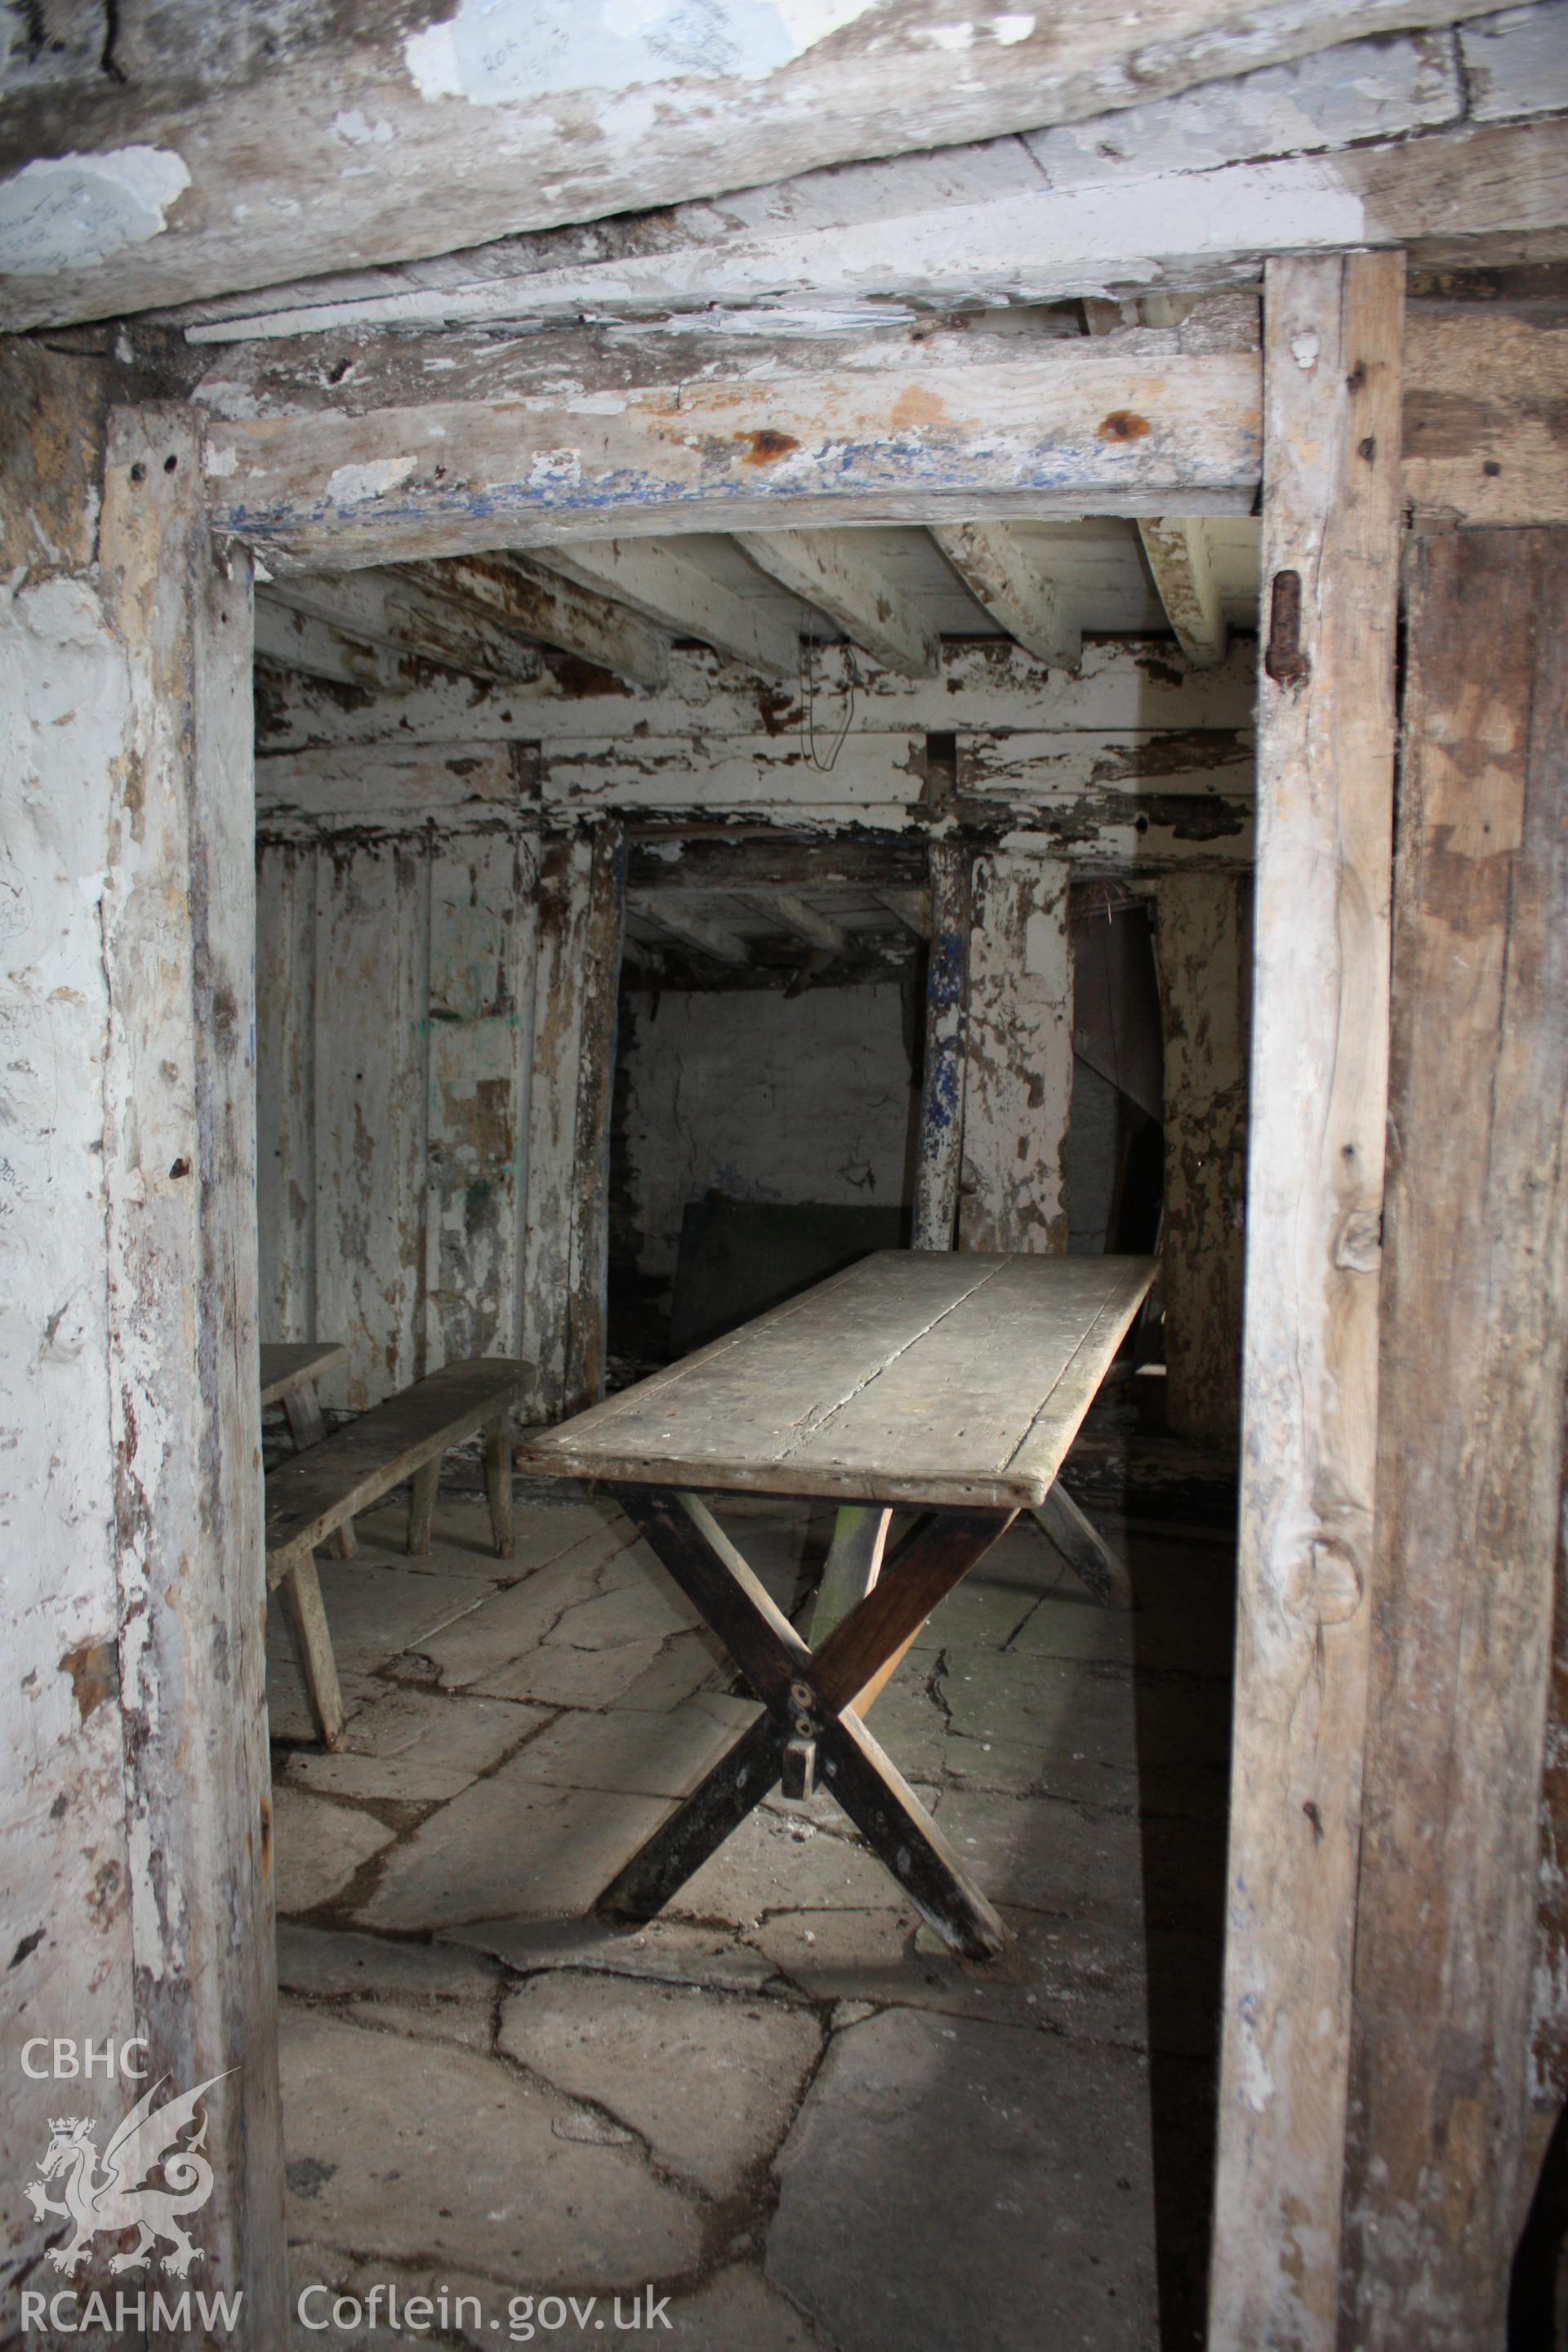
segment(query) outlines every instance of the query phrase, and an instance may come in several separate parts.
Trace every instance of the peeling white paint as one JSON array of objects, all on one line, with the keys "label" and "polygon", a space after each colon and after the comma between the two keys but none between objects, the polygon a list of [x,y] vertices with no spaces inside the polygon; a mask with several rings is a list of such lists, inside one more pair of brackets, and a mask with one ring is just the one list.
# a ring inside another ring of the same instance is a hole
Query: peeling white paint
[{"label": "peeling white paint", "polygon": [[616,91],[685,79],[760,79],[788,64],[832,31],[867,13],[869,0],[715,0],[700,9],[682,5],[680,0],[462,0],[455,17],[405,38],[404,58],[417,89],[427,101],[454,96],[479,105],[512,103],[570,91]]},{"label": "peeling white paint", "polygon": [[[384,496],[402,486],[416,470],[418,461],[415,455],[338,467],[328,481],[328,498],[337,506],[354,505],[367,499]],[[209,460],[208,472],[216,472],[219,468]]]},{"label": "peeling white paint", "polygon": [[35,159],[0,186],[0,271],[20,276],[36,276],[100,262],[161,234],[166,228],[165,212],[190,184],[190,173],[178,152],[149,146],[130,146],[100,154]]}]

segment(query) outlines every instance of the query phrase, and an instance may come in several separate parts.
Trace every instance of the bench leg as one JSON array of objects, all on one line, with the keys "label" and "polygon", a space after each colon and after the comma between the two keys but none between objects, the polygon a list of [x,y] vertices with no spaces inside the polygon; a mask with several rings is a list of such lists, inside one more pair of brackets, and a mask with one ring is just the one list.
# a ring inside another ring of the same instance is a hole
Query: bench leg
[{"label": "bench leg", "polygon": [[429,1549],[431,1527],[441,1470],[441,1458],[438,1454],[416,1473],[412,1484],[408,1522],[407,1550],[410,1556],[424,1554]]},{"label": "bench leg", "polygon": [[334,1750],[342,1745],[345,1728],[345,1714],[314,1559],[306,1553],[281,1580],[281,1593],[299,1663],[324,1748]]},{"label": "bench leg", "polygon": [[331,1539],[335,1557],[346,1561],[356,1557],[358,1549],[355,1530],[352,1518],[344,1521]]},{"label": "bench leg", "polygon": [[514,1548],[512,1470],[510,1420],[504,1413],[488,1427],[484,1434],[484,1458],[487,1492],[495,1553],[500,1558],[511,1558]]}]

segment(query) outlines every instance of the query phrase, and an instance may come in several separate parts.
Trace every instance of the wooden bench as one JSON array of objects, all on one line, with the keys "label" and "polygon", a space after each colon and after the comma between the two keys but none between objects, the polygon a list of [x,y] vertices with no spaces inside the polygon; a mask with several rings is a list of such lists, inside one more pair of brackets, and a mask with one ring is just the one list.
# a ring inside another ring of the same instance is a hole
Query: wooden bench
[{"label": "wooden bench", "polygon": [[324,1747],[337,1748],[343,1736],[344,1712],[313,1556],[317,1548],[399,1486],[412,1481],[407,1542],[410,1556],[426,1551],[443,1456],[452,1446],[483,1431],[486,1485],[496,1553],[508,1558],[513,1546],[510,1412],[529,1366],[517,1360],[496,1358],[455,1363],[408,1388],[273,1469],[267,1477],[266,1538],[268,1589],[281,1588],[300,1665]]},{"label": "wooden bench", "polygon": [[[342,1341],[263,1342],[260,1349],[261,1405],[280,1405],[297,1453],[321,1443],[327,1434],[316,1383],[329,1371],[348,1360],[349,1349]],[[332,1541],[336,1556],[345,1559],[355,1556],[356,1541],[352,1517],[340,1526]]]}]

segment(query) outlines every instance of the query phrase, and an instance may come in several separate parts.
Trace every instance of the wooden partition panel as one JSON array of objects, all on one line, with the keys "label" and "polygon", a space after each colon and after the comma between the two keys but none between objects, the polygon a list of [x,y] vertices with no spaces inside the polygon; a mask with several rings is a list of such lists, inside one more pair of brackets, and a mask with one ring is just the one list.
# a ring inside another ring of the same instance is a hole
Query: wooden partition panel
[{"label": "wooden partition panel", "polygon": [[1396,871],[1393,1036],[1372,1664],[1358,1927],[1343,2345],[1359,2352],[1501,2352],[1517,2217],[1535,1931],[1536,1873],[1568,1343],[1568,530],[1452,533],[1419,541],[1412,583]]},{"label": "wooden partition panel", "polygon": [[1266,289],[1263,635],[1237,1696],[1210,2343],[1214,2352],[1326,2352],[1334,2344],[1366,1676],[1374,1457],[1394,774],[1403,265],[1399,256],[1270,264]]}]

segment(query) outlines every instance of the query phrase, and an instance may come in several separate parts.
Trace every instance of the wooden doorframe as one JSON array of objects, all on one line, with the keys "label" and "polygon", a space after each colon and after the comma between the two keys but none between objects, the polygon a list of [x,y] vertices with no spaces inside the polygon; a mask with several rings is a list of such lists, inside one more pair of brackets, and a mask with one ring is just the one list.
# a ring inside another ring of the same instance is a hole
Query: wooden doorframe
[{"label": "wooden doorframe", "polygon": [[[1467,497],[1451,450],[1429,458],[1401,443],[1400,256],[1269,264],[1266,309],[1267,548],[1257,1026],[1254,1048],[1241,1665],[1214,2300],[1215,2352],[1274,2342],[1329,2352],[1334,2339],[1362,1748],[1364,1734],[1384,1094],[1393,755],[1393,640],[1401,489]],[[921,509],[1085,512],[1105,493],[1108,419],[1124,415],[1143,377],[1117,385],[1114,337],[1085,354],[1047,344],[1033,362],[1036,417],[1070,377],[1073,445],[1039,453],[1050,484],[1020,500],[970,446],[908,466],[909,434],[886,424],[862,442],[866,482],[809,467],[792,490],[772,471],[777,442],[822,441],[870,414],[865,383],[853,385],[853,420],[834,412],[830,387],[807,387],[782,426],[760,410],[716,493],[700,466],[651,502],[628,457],[668,438],[669,413],[653,402],[614,426],[626,488],[564,511],[558,471],[540,474],[541,534],[798,526],[848,518],[920,520]],[[206,418],[206,517],[214,532],[292,561],[359,566],[493,544],[495,520],[452,508],[452,494],[365,491],[342,507],[332,483],[395,472],[428,422],[393,401],[381,420],[321,413],[316,385],[298,433],[279,433],[279,403],[251,423]],[[1167,449],[1210,505],[1234,503],[1247,435],[1248,367],[1169,362],[1181,429],[1131,442],[1125,485],[1103,510],[1140,511]],[[493,450],[497,418],[476,394],[464,429],[461,391],[439,420],[445,457]],[[1013,366],[963,375],[964,396],[981,409],[994,392],[1022,415],[1030,390]],[[1211,377],[1225,453],[1220,495],[1195,444]],[[214,1171],[213,1213],[231,1217],[246,1197],[243,1168]],[[239,2216],[260,2271],[282,2244],[260,2210]],[[266,1934],[261,1913],[243,1926],[232,1962],[250,1983]],[[237,1634],[236,1671],[253,1676],[262,1654],[259,1611]],[[276,2070],[276,2021],[257,2006],[253,2063]],[[1468,325],[1458,362],[1447,344],[1436,371],[1474,369],[1479,341]],[[209,1305],[197,1338],[232,1347],[226,1318]],[[886,468],[895,444],[904,470],[890,491]],[[503,419],[509,448],[519,445],[515,408]],[[1301,1067],[1323,1079],[1301,1099]],[[996,465],[1019,467],[1016,436]]]}]

